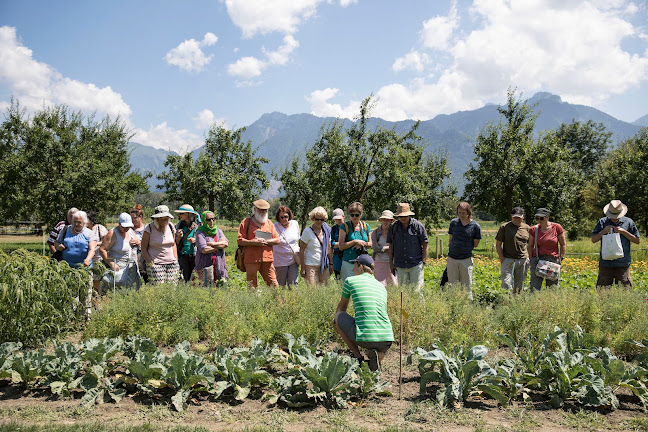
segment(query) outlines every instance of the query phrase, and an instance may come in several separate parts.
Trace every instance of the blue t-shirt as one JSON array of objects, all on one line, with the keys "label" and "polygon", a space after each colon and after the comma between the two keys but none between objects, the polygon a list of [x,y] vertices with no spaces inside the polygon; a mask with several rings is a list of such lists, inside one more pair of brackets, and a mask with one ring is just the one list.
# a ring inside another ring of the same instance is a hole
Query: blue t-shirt
[{"label": "blue t-shirt", "polygon": [[449,251],[448,256],[454,259],[459,260],[470,258],[473,256],[472,251],[474,248],[474,240],[482,238],[480,225],[476,221],[472,220],[464,226],[458,217],[450,221],[448,234],[452,235],[452,240],[449,245]]},{"label": "blue t-shirt", "polygon": [[[598,234],[606,227],[611,225],[612,226],[620,227],[639,238],[639,232],[633,220],[627,217],[621,217],[616,224],[612,222],[612,220],[606,216],[606,217],[600,219],[592,231],[592,235]],[[631,258],[630,247],[631,243],[629,239],[622,235],[620,235],[621,242],[624,254],[624,257],[613,260],[603,260],[601,256],[599,256],[599,265],[603,267],[628,267],[631,263]]]}]

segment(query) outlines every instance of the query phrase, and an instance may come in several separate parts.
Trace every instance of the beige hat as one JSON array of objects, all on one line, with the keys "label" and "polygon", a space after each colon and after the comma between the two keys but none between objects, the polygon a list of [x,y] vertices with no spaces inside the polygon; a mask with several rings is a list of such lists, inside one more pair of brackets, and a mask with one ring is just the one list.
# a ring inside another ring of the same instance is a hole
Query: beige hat
[{"label": "beige hat", "polygon": [[603,208],[604,214],[611,219],[619,219],[624,216],[628,210],[626,205],[619,200],[613,200]]},{"label": "beige hat", "polygon": [[333,214],[332,219],[335,220],[337,219],[344,220],[344,212],[342,209],[338,208],[336,208],[333,212]]},{"label": "beige hat", "polygon": [[412,216],[416,214],[415,213],[411,211],[409,203],[399,203],[397,208],[396,217],[408,216]]},{"label": "beige hat", "polygon": [[270,204],[265,200],[261,199],[259,199],[255,201],[254,200],[253,205],[257,208],[262,210],[266,210],[270,208]]},{"label": "beige hat", "polygon": [[169,211],[169,210],[168,206],[164,205],[160,205],[156,207],[155,207],[153,216],[152,214],[150,218],[160,218],[165,217],[174,218],[174,217]]},{"label": "beige hat", "polygon": [[378,219],[379,221],[382,219],[394,220],[394,213],[389,210],[384,210],[381,215]]}]

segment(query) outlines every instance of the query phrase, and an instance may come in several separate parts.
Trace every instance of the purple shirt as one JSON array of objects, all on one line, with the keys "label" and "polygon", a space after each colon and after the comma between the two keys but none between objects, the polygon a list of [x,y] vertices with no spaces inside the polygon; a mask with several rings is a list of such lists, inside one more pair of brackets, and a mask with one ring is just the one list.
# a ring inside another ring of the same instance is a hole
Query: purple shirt
[{"label": "purple shirt", "polygon": [[228,274],[226,265],[224,249],[219,249],[212,253],[206,254],[202,254],[202,249],[206,247],[208,242],[216,241],[217,242],[227,238],[219,228],[217,231],[216,238],[210,236],[199,230],[196,231],[196,243],[197,252],[195,258],[195,269],[200,270],[210,266],[214,265],[216,278],[221,279],[228,278]]}]

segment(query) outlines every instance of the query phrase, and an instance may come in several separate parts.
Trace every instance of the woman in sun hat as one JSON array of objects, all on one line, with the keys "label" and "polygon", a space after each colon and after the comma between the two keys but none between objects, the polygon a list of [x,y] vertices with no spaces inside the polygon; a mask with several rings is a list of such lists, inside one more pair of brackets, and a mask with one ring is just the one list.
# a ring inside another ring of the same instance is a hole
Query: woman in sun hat
[{"label": "woman in sun hat", "polygon": [[387,236],[390,225],[394,222],[394,214],[389,210],[384,210],[378,220],[381,225],[372,231],[371,238],[373,247],[374,269],[374,277],[385,286],[393,286],[397,285],[397,280],[395,275],[390,268],[389,244],[387,244]]},{"label": "woman in sun hat", "polygon": [[139,243],[136,235],[132,228],[134,227],[130,213],[123,213],[119,214],[118,225],[107,233],[100,249],[100,253],[107,266],[113,272],[108,272],[102,279],[107,288],[112,285],[127,286],[134,286],[137,290],[141,285],[141,278],[138,271],[137,261],[138,257],[137,252]]},{"label": "woman in sun hat", "polygon": [[335,208],[333,212],[333,216],[332,217],[334,224],[331,229],[331,242],[333,258],[333,268],[336,280],[340,280],[340,273],[342,265],[342,260],[343,252],[339,248],[339,238],[340,228],[344,221],[345,216],[343,210],[339,208]]},{"label": "woman in sun hat", "polygon": [[199,279],[207,286],[211,285],[216,281],[227,279],[228,275],[225,259],[224,249],[230,244],[221,229],[220,230],[216,224],[214,212],[208,211],[202,212],[202,224],[196,231],[196,245],[197,251],[195,259],[195,268]]},{"label": "woman in sun hat", "polygon": [[178,251],[178,262],[184,281],[189,282],[195,266],[195,244],[196,240],[195,236],[196,230],[201,222],[200,217],[191,205],[187,204],[183,204],[175,213],[179,214],[180,220],[176,226],[176,233],[175,238]]},{"label": "woman in sun hat", "polygon": [[149,281],[153,284],[168,282],[177,282],[179,275],[179,268],[177,250],[175,239],[176,229],[174,225],[170,223],[170,219],[174,218],[167,205],[161,205],[156,207],[152,216],[153,222],[149,223],[145,228],[141,244],[142,254],[146,263],[149,274]]}]

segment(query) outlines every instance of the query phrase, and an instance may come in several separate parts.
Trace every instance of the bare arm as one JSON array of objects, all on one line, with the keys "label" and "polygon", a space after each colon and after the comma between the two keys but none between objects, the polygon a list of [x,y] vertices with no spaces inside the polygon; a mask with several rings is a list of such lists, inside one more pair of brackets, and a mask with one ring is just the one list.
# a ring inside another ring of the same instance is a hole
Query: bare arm
[{"label": "bare arm", "polygon": [[336,310],[336,319],[339,312],[346,312],[348,307],[349,301],[349,299],[347,298],[341,297],[341,298]]},{"label": "bare arm", "polygon": [[141,244],[141,252],[145,262],[149,264],[153,261],[148,252],[148,248],[150,236],[149,232],[145,231],[143,234]]},{"label": "bare arm", "polygon": [[502,246],[502,241],[497,240],[496,243],[496,250],[501,264],[502,262],[503,264],[504,258]]},{"label": "bare arm", "polygon": [[423,244],[422,251],[422,260],[425,265],[426,262],[428,257],[429,243],[427,243],[427,242]]},{"label": "bare arm", "polygon": [[565,257],[566,251],[566,242],[565,235],[564,231],[558,236],[559,250],[559,256],[561,259]]},{"label": "bare arm", "polygon": [[301,270],[300,272],[302,276],[305,276],[306,272],[305,266],[304,255],[305,248],[307,247],[307,244],[301,240],[299,240],[299,246],[300,248],[299,253],[299,257],[301,265]]},{"label": "bare arm", "polygon": [[108,252],[114,245],[115,241],[115,237],[113,234],[113,230],[110,230],[104,238],[101,246],[99,250],[101,256],[103,260],[107,265],[110,268],[114,271],[120,271],[114,260],[109,258]]},{"label": "bare arm", "polygon": [[89,242],[88,253],[87,257],[83,260],[84,265],[88,266],[90,265],[95,254],[95,252],[97,245],[97,240],[93,240]]}]

